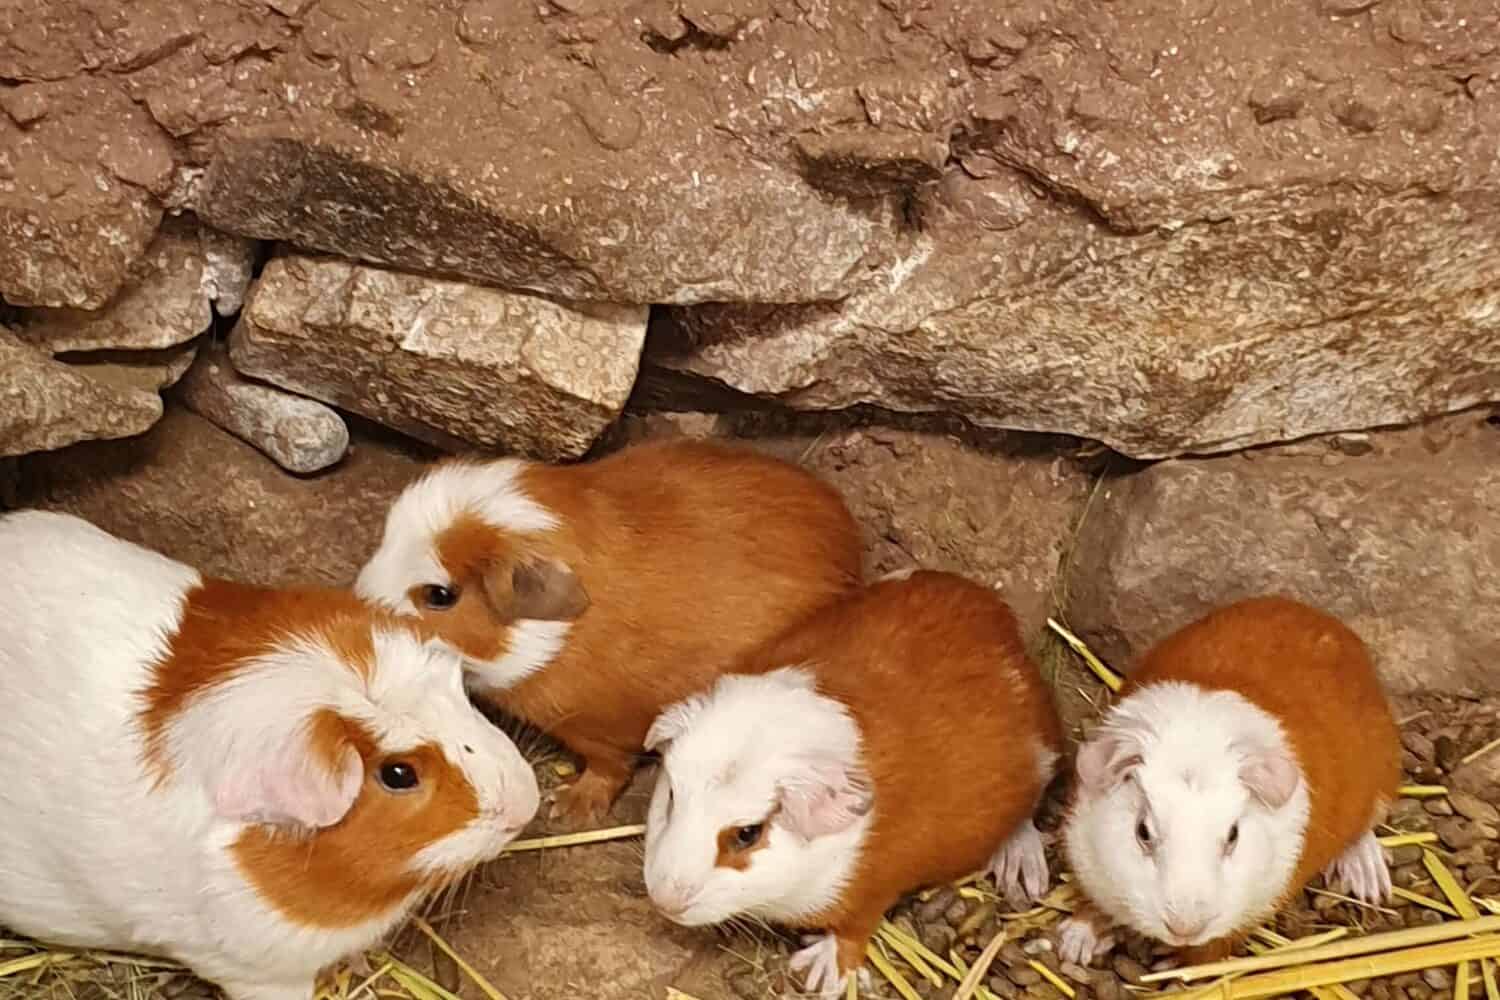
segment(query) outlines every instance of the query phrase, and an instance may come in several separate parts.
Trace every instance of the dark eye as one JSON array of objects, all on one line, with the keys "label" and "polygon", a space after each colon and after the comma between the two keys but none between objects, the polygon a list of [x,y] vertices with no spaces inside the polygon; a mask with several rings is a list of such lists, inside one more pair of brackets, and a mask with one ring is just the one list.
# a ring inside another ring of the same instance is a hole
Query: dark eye
[{"label": "dark eye", "polygon": [[763,832],[763,824],[754,824],[737,828],[734,835],[735,846],[741,849],[748,849],[758,844]]},{"label": "dark eye", "polygon": [[1151,832],[1147,823],[1144,819],[1138,821],[1135,831],[1135,834],[1140,845],[1144,848],[1150,848],[1152,840]]},{"label": "dark eye", "polygon": [[415,768],[405,761],[393,760],[382,764],[379,771],[379,781],[387,789],[394,792],[410,791],[419,785],[419,777]]},{"label": "dark eye", "polygon": [[1229,850],[1232,850],[1237,844],[1239,837],[1239,826],[1237,822],[1231,826],[1228,834],[1226,843]]},{"label": "dark eye", "polygon": [[422,600],[426,607],[433,610],[446,610],[451,608],[456,604],[458,597],[458,589],[440,585],[427,585],[422,588]]}]

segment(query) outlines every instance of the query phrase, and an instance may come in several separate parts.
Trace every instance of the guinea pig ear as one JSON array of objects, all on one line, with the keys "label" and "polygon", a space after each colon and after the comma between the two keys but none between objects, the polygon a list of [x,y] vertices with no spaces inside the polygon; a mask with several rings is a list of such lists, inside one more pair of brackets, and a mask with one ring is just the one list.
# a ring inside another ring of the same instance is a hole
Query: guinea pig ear
[{"label": "guinea pig ear", "polygon": [[644,749],[649,752],[665,749],[666,745],[686,731],[695,721],[707,703],[707,698],[702,695],[694,695],[670,706],[658,715],[648,730],[644,743]]},{"label": "guinea pig ear", "polygon": [[579,617],[591,604],[590,598],[581,581],[569,566],[557,560],[536,556],[527,556],[515,561],[499,562],[483,575],[483,588],[488,602],[497,615],[506,620],[528,619],[548,621],[570,621]]},{"label": "guinea pig ear", "polygon": [[324,708],[279,740],[267,731],[264,740],[238,742],[229,747],[225,758],[210,779],[216,812],[225,818],[237,821],[316,829],[333,826],[343,819],[358,797],[364,778],[364,764],[344,719],[331,710]]},{"label": "guinea pig ear", "polygon": [[1301,770],[1295,759],[1285,750],[1261,748],[1247,752],[1240,767],[1239,774],[1241,780],[1254,798],[1270,809],[1279,809],[1287,803],[1295,792],[1301,780]]},{"label": "guinea pig ear", "polygon": [[784,827],[806,841],[845,830],[870,811],[873,801],[873,791],[868,775],[857,765],[827,757],[800,758],[792,764],[793,769],[778,782],[779,819]]},{"label": "guinea pig ear", "polygon": [[1137,736],[1127,731],[1113,728],[1105,728],[1078,748],[1075,761],[1075,769],[1080,786],[1090,794],[1099,795],[1112,790],[1133,770],[1144,762]]}]

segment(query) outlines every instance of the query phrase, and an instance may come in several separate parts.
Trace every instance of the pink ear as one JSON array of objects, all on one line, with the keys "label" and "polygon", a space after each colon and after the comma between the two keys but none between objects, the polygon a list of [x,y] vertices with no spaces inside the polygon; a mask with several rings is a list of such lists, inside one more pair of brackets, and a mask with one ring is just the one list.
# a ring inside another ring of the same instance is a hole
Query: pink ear
[{"label": "pink ear", "polygon": [[833,759],[800,760],[780,784],[780,819],[786,828],[805,840],[843,831],[869,812],[873,802],[873,795],[868,776],[861,770]]},{"label": "pink ear", "polygon": [[1301,771],[1296,761],[1286,752],[1279,750],[1258,750],[1248,754],[1240,768],[1240,778],[1253,796],[1270,809],[1279,809],[1289,801],[1301,781]]},{"label": "pink ear", "polygon": [[340,747],[332,770],[313,755],[305,734],[299,734],[265,757],[229,763],[214,788],[215,807],[220,816],[237,821],[317,828],[331,827],[342,820],[357,799],[364,777],[363,763],[357,751],[348,745]]},{"label": "pink ear", "polygon": [[1078,749],[1075,762],[1075,769],[1080,785],[1091,794],[1098,795],[1113,789],[1130,771],[1142,763],[1137,737],[1118,729],[1106,729]]}]

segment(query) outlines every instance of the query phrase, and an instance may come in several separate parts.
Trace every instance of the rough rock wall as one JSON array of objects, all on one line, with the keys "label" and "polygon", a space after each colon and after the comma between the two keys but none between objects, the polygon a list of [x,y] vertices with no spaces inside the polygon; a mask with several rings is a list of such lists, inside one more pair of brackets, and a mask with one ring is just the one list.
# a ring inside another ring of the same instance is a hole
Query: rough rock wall
[{"label": "rough rock wall", "polygon": [[[0,292],[13,305],[98,309],[115,298],[151,242],[163,210],[189,209],[226,232],[568,300],[672,305],[671,326],[646,349],[650,363],[814,410],[867,402],[897,410],[954,412],[980,424],[1094,437],[1135,458],[1210,451],[1426,417],[1500,396],[1500,12],[1490,0],[1251,0],[1135,5],[1088,0],[863,0],[637,0],[424,0],[5,1],[0,16]],[[639,360],[622,344],[618,365]]]},{"label": "rough rock wall", "polygon": [[[211,498],[170,468],[218,439],[184,413],[128,446],[129,476],[84,441],[138,435],[163,418],[163,390],[290,471],[286,504],[303,504],[363,466],[349,412],[436,444],[571,459],[595,449],[651,386],[670,385],[666,405],[874,411],[875,425],[813,412],[814,431],[773,443],[838,482],[865,521],[872,567],[925,560],[1007,587],[1030,625],[1061,608],[1122,658],[1193,608],[1278,583],[1341,607],[1405,652],[1493,595],[1463,581],[1494,573],[1496,522],[1460,481],[1442,482],[1445,518],[1408,517],[1436,469],[1375,445],[1356,476],[1264,481],[1246,470],[1297,467],[1259,458],[1167,462],[1099,480],[1116,491],[1089,503],[1075,444],[1038,436],[987,446],[974,428],[1060,432],[1141,460],[1209,453],[1419,420],[1500,399],[1500,12],[1492,0],[1228,0],[1129,5],[1096,0],[549,0],[0,0],[0,456],[67,448],[27,463],[34,481],[67,482],[60,504],[119,521],[111,497],[168,496],[148,508],[192,524],[203,504],[239,532],[274,531],[252,496]],[[1393,667],[1394,683],[1493,690],[1494,625],[1466,627],[1424,675]],[[1402,556],[1346,540],[1312,552],[1301,520],[1281,513],[1304,500],[1335,511],[1312,526],[1409,536]],[[899,411],[967,421],[962,433],[912,432]],[[1447,582],[1411,554],[1437,546],[1456,550]],[[1243,538],[1233,510],[1246,494],[1267,523]],[[1336,563],[1346,549],[1380,567],[1378,584]],[[309,552],[326,525],[316,517],[287,523]],[[1203,578],[1173,560],[1194,550],[1222,570]],[[1362,522],[1364,490],[1398,498]],[[280,474],[267,466],[249,477],[273,497]],[[57,479],[74,456],[100,475]],[[349,492],[377,507],[391,482]],[[1470,420],[1475,442],[1493,442],[1493,427]],[[1308,444],[1320,465],[1337,436]],[[1446,610],[1418,614],[1397,592]],[[1237,545],[1233,573],[1213,555]]]}]

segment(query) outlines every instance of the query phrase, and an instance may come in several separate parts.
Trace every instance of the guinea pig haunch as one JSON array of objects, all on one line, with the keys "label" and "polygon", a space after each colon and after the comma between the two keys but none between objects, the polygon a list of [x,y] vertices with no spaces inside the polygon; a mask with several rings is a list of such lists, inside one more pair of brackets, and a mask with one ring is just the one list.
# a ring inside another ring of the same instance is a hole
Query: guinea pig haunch
[{"label": "guinea pig haunch", "polygon": [[29,511],[0,516],[0,701],[7,706],[0,755],[14,770],[0,799],[0,924],[59,945],[165,954],[220,985],[232,1000],[310,1000],[318,970],[379,940],[426,893],[497,854],[534,815],[539,801],[534,774],[509,740],[466,700],[460,660],[409,622],[367,606],[349,593],[319,589],[275,590],[201,577],[194,569],[120,540],[72,516]]},{"label": "guinea pig haunch", "polygon": [[1064,828],[1065,852],[1087,903],[1060,927],[1059,951],[1064,959],[1085,964],[1112,944],[1111,927],[1121,925],[1183,949],[1186,962],[1219,959],[1320,871],[1368,903],[1383,902],[1392,884],[1374,829],[1399,786],[1399,733],[1363,644],[1347,627],[1326,614],[1285,598],[1267,597],[1227,606],[1183,629],[1150,651],[1130,676],[1113,711],[1077,754],[1074,796]]},{"label": "guinea pig haunch", "polygon": [[649,895],[661,913],[683,925],[704,925],[746,915],[825,932],[791,961],[814,993],[836,996],[864,959],[865,949],[883,914],[907,891],[990,867],[1008,898],[1022,903],[1046,892],[1046,855],[1031,816],[1053,772],[1061,746],[1061,728],[1041,676],[1025,656],[1012,612],[991,590],[951,575],[924,571],[876,583],[822,610],[748,658],[708,690],[669,707],[653,724],[647,740],[663,757],[647,820],[645,878]]},{"label": "guinea pig haunch", "polygon": [[857,527],[835,490],[793,465],[743,449],[690,440],[633,446],[594,463],[552,466],[515,460],[441,463],[406,490],[389,511],[381,546],[358,576],[357,592],[398,611],[416,614],[465,657],[474,693],[550,733],[584,759],[584,773],[558,796],[557,811],[576,823],[600,818],[628,782],[652,719],[667,705],[705,687],[739,658],[859,582],[860,546]]}]

